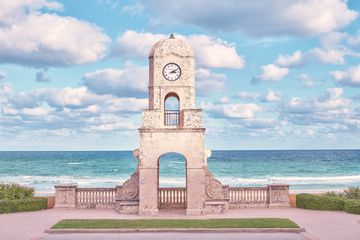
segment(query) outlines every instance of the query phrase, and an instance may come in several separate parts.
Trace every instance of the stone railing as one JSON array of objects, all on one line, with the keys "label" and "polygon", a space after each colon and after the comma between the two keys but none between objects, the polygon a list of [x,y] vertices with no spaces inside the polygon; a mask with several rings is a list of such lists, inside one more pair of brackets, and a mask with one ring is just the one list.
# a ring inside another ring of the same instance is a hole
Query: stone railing
[{"label": "stone railing", "polygon": [[69,209],[74,208],[115,208],[116,188],[78,188],[77,185],[59,185],[55,187],[55,208],[65,208]]},{"label": "stone railing", "polygon": [[76,191],[76,203],[77,201],[76,207],[79,208],[114,208],[116,193],[116,188],[77,188]]},{"label": "stone railing", "polygon": [[[228,190],[228,198],[221,202],[217,199],[211,201],[209,198],[205,204],[220,205],[225,201],[229,203],[229,208],[265,207],[289,207],[289,185],[281,184],[273,184],[266,187],[222,187]],[[81,208],[115,208],[116,195],[125,195],[122,192],[123,187],[119,186],[115,188],[78,188],[77,185],[59,185],[55,187],[55,208],[64,208],[68,209]],[[165,208],[186,208],[186,188],[158,188],[158,205],[160,209]],[[131,191],[126,191],[127,195],[135,196],[134,200],[128,200],[125,205],[133,210],[127,212],[136,213],[138,203],[137,192]],[[217,191],[208,191],[208,194],[212,193],[214,194],[219,192]]]},{"label": "stone railing", "polygon": [[229,200],[230,208],[262,207],[289,207],[289,185],[279,184],[273,184],[266,187],[230,187],[229,190],[230,202]]},{"label": "stone railing", "polygon": [[158,191],[158,205],[160,209],[167,208],[185,208],[186,206],[186,188],[159,188]]},{"label": "stone railing", "polygon": [[230,202],[229,200],[230,206],[231,207],[249,207],[253,206],[254,207],[258,206],[259,207],[261,206],[266,207],[268,203],[268,188],[266,187],[230,187],[229,190]]}]

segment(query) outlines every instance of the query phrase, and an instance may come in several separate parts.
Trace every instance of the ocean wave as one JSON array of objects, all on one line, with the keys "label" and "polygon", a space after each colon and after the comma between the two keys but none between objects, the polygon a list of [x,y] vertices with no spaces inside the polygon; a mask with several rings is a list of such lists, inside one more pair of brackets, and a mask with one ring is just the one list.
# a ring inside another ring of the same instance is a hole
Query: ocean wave
[{"label": "ocean wave", "polygon": [[266,184],[277,183],[300,184],[343,184],[359,182],[360,184],[360,175],[352,175],[348,176],[305,176],[307,177],[301,176],[292,176],[276,177],[252,178],[242,178],[222,177],[217,178],[222,182],[229,184],[233,183],[236,184]]},{"label": "ocean wave", "polygon": [[70,165],[81,165],[85,163],[82,162],[70,162],[66,164]]},{"label": "ocean wave", "polygon": [[[348,176],[268,176],[261,178],[247,178],[225,177],[216,177],[224,184],[234,186],[262,186],[275,183],[285,183],[295,187],[296,190],[307,189],[313,189],[316,184],[317,188],[326,189],[341,189],[345,186],[356,185],[360,185],[360,175],[350,175]],[[41,194],[46,193],[54,193],[54,185],[61,184],[76,184],[80,187],[114,187],[123,184],[126,180],[130,178],[130,174],[129,176],[106,176],[102,177],[84,176],[0,176],[0,182],[12,182],[33,187],[35,188],[36,192]],[[158,180],[160,181],[160,186],[167,187],[184,187],[186,184],[186,179],[183,177],[162,177]]]}]

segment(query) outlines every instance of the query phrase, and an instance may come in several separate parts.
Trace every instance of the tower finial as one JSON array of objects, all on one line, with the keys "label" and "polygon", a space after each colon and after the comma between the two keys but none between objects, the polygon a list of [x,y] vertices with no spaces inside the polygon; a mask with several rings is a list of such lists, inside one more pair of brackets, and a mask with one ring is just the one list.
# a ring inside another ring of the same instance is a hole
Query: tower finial
[{"label": "tower finial", "polygon": [[173,39],[175,38],[174,34],[170,34],[170,37],[168,38]]}]

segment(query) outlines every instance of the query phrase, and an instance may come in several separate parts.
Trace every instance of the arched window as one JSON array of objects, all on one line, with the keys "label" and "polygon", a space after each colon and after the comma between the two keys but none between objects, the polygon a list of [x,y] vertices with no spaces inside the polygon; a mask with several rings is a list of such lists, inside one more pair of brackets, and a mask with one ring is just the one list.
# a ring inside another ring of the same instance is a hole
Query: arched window
[{"label": "arched window", "polygon": [[164,124],[167,125],[179,125],[180,121],[179,120],[180,107],[179,98],[177,94],[173,93],[168,93],[165,98],[164,109]]}]

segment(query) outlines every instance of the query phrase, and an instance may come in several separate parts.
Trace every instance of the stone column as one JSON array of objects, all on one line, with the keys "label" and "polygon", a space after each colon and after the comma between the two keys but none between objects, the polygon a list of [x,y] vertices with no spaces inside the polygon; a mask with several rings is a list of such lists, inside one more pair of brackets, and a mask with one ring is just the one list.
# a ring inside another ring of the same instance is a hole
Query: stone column
[{"label": "stone column", "polygon": [[268,188],[269,207],[290,207],[289,200],[289,185],[285,184],[272,184],[267,186]]},{"label": "stone column", "polygon": [[140,168],[139,171],[139,215],[150,216],[157,216],[158,214],[158,202],[157,198],[158,190],[157,188],[158,184],[158,169],[156,168]]},{"label": "stone column", "polygon": [[203,168],[187,168],[187,203],[186,215],[196,216],[197,215],[203,215],[204,213],[205,197],[206,199],[205,192],[205,172]]},{"label": "stone column", "polygon": [[70,209],[75,209],[76,207],[76,193],[77,185],[56,185],[55,188],[55,208]]}]

